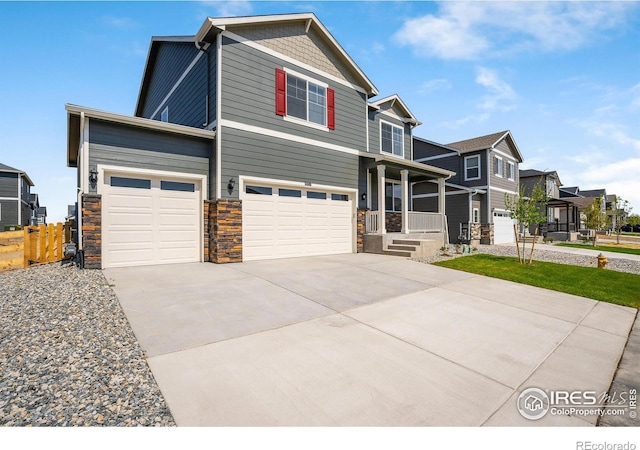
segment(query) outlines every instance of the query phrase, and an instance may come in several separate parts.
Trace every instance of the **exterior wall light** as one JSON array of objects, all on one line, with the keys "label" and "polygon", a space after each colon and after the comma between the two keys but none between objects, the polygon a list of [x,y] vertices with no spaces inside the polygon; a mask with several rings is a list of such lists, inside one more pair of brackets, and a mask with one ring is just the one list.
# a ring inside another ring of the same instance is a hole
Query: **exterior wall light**
[{"label": "exterior wall light", "polygon": [[227,189],[230,196],[233,193],[235,185],[235,180],[232,176],[229,181],[227,187]]},{"label": "exterior wall light", "polygon": [[98,180],[98,173],[96,169],[94,168],[92,168],[89,173],[89,181],[92,187],[96,187],[95,186]]}]

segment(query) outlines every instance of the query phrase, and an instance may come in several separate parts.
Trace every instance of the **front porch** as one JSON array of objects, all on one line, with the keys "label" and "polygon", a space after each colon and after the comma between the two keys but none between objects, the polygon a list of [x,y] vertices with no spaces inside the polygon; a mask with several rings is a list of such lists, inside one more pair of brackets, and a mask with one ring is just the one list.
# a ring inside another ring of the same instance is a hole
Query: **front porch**
[{"label": "front porch", "polygon": [[[453,174],[448,171],[423,164],[384,155],[380,155],[366,167],[367,187],[364,235],[363,240],[364,251],[370,253],[380,253],[413,257],[428,256],[434,254],[448,242],[448,232],[445,211],[445,180]],[[413,211],[411,198],[413,184],[430,180],[437,185],[437,202],[433,211]]]}]

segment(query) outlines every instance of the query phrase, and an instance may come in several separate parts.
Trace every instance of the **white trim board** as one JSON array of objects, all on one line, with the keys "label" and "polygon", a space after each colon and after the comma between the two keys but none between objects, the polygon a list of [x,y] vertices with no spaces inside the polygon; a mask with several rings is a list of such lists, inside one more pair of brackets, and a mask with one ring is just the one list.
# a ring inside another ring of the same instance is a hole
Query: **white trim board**
[{"label": "white trim board", "polygon": [[246,124],[225,119],[220,120],[221,127],[227,127],[235,129],[286,140],[292,142],[301,143],[333,150],[358,156],[364,154],[371,155],[366,152],[342,146],[313,139],[297,136],[282,132]]}]

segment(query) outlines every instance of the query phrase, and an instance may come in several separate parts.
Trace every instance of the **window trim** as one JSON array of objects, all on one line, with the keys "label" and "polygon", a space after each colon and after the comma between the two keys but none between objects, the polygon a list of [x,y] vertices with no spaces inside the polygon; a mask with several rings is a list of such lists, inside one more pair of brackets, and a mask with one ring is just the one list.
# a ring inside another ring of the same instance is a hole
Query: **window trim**
[{"label": "window trim", "polygon": [[[493,172],[495,176],[502,178],[504,178],[504,160],[501,156],[493,155],[494,168]],[[496,169],[500,169],[499,171]]]},{"label": "window trim", "polygon": [[[464,180],[467,181],[472,181],[481,179],[481,155],[477,154],[477,155],[466,156],[464,160]],[[468,171],[470,168],[468,165],[468,161],[472,159],[477,159],[478,165],[477,163],[478,176],[476,177],[469,177],[468,175]]]},{"label": "window trim", "polygon": [[[403,126],[400,126],[390,122],[380,119],[379,122],[379,144],[380,152],[392,155],[401,158],[405,159],[405,131]],[[391,126],[392,130],[391,129],[392,137],[392,151],[390,152],[383,150],[382,141],[382,130],[383,124]],[[401,130],[402,134],[402,141],[401,139],[402,146],[402,150],[401,155],[398,155],[393,152],[393,132],[394,128]]]},{"label": "window trim", "polygon": [[162,111],[160,115],[160,121],[163,122],[168,123],[169,119],[169,117],[168,119],[169,111],[168,104]]},{"label": "window trim", "polygon": [[[318,80],[286,67],[282,69],[285,75],[284,84],[285,88],[284,93],[284,97],[285,107],[284,114],[280,114],[285,121],[301,124],[309,127],[327,132],[331,130],[330,125],[331,119],[329,115],[330,108],[329,101],[329,90],[332,90],[327,83]],[[294,116],[289,115],[288,110],[288,92],[287,94],[288,78],[289,74],[306,82],[306,98],[305,102],[306,108],[306,119],[302,119]],[[325,97],[324,114],[325,124],[323,125],[309,120],[309,84],[310,82],[323,88],[325,92]],[[331,109],[335,110],[335,105]]]},{"label": "window trim", "polygon": [[[511,169],[512,170],[507,170],[507,179],[511,181],[515,181],[516,165],[515,163],[511,161],[507,161],[507,167]],[[510,171],[510,175],[509,173]]]}]

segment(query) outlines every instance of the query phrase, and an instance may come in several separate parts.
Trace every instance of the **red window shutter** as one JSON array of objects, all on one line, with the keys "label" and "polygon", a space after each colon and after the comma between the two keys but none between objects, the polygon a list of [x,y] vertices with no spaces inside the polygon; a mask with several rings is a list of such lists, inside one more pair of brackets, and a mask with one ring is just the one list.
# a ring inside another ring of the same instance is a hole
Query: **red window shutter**
[{"label": "red window shutter", "polygon": [[335,128],[335,93],[333,89],[327,87],[327,125],[329,129],[334,130]]},{"label": "red window shutter", "polygon": [[282,116],[286,116],[286,73],[284,70],[276,68],[276,114]]}]

